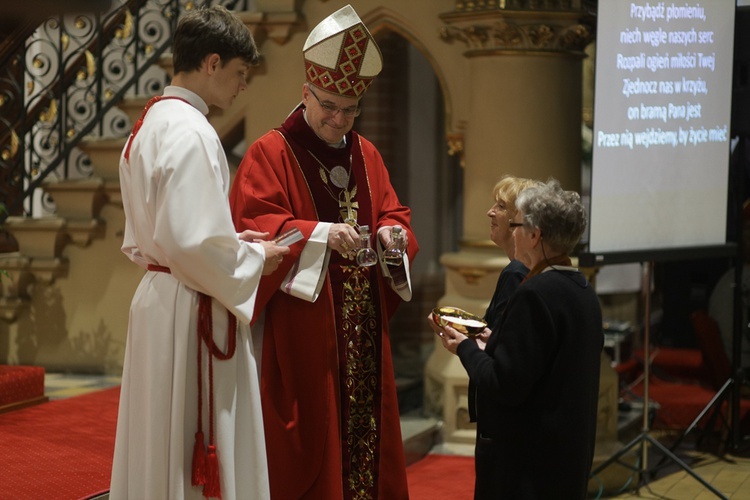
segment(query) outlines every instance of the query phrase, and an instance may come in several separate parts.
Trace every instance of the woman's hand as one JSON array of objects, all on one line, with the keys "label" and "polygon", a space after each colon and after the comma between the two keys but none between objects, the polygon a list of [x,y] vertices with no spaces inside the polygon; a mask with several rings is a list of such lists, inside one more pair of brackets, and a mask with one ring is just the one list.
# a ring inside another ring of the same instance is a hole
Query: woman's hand
[{"label": "woman's hand", "polygon": [[428,316],[428,322],[433,330],[441,339],[443,345],[447,350],[453,354],[455,354],[460,343],[468,339],[468,337],[449,326],[442,327],[436,323],[431,312]]},{"label": "woman's hand", "polygon": [[485,328],[484,330],[477,335],[474,339],[476,341],[477,345],[481,350],[485,350],[487,343],[492,332],[489,328]]}]

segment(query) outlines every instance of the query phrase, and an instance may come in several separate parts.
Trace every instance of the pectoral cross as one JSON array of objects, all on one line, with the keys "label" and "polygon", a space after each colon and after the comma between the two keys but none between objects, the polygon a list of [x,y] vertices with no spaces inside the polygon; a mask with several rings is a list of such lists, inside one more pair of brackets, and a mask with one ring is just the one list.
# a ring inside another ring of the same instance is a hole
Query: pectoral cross
[{"label": "pectoral cross", "polygon": [[351,191],[345,190],[342,191],[345,200],[339,200],[340,213],[345,223],[346,223],[356,228],[357,222],[357,210],[359,207],[358,202],[352,200],[356,194],[356,185]]}]

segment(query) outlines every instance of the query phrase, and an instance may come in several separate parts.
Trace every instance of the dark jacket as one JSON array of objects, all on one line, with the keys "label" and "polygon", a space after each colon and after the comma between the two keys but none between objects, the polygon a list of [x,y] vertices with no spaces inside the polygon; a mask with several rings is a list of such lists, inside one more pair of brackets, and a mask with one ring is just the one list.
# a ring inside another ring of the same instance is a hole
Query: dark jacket
[{"label": "dark jacket", "polygon": [[507,266],[502,271],[499,276],[493,296],[485,314],[484,318],[492,332],[498,327],[504,311],[511,297],[521,283],[527,276],[529,269],[521,262],[517,260],[511,260]]},{"label": "dark jacket", "polygon": [[602,319],[598,297],[581,273],[570,268],[548,270],[525,281],[511,298],[498,330],[494,330],[484,352],[471,341],[461,342],[457,352],[476,391],[477,436],[476,453],[476,499],[546,499],[577,500],[585,498],[595,443],[601,349],[603,345]]}]

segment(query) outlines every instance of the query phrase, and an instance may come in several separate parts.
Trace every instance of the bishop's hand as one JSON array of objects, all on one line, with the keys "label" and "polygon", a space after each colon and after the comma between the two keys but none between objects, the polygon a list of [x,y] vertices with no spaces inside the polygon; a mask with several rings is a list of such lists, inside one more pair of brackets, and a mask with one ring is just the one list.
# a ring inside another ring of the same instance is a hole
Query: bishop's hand
[{"label": "bishop's hand", "polygon": [[356,229],[348,224],[344,223],[336,223],[331,225],[328,236],[327,246],[333,250],[337,251],[343,255],[345,255],[355,251],[358,247],[359,235]]},{"label": "bishop's hand", "polygon": [[[402,226],[398,225],[392,226],[384,226],[378,229],[378,237],[383,247],[383,248],[387,248],[392,240],[393,227],[397,227],[402,228]],[[408,232],[402,229],[401,233],[403,241],[403,245],[404,249],[408,246]]]}]

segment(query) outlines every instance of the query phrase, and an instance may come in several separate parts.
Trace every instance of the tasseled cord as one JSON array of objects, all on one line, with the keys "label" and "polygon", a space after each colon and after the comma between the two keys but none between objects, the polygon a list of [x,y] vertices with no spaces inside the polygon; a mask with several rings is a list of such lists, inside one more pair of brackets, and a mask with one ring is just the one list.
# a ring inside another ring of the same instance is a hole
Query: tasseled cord
[{"label": "tasseled cord", "polygon": [[[213,367],[213,357],[222,360],[232,359],[236,349],[236,317],[228,310],[228,344],[226,353],[221,352],[213,340],[212,322],[212,298],[199,292],[198,333],[198,430],[195,435],[196,439],[193,452],[192,475],[192,481],[193,487],[203,485],[203,496],[207,498],[221,498],[221,493],[218,454],[215,442],[214,427]],[[209,441],[206,454],[204,446],[204,436],[202,432],[202,345],[205,341],[208,348],[209,386]]]},{"label": "tasseled cord", "polygon": [[203,297],[201,293],[199,308],[199,317],[198,338],[197,361],[198,391],[198,406],[197,431],[195,434],[195,440],[192,461],[192,473],[191,482],[192,486],[202,486],[206,484],[206,451],[204,441],[204,435],[202,431],[202,408],[203,404],[202,391],[202,346],[203,342],[200,330],[201,330],[200,321]]}]

